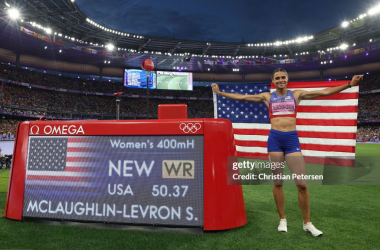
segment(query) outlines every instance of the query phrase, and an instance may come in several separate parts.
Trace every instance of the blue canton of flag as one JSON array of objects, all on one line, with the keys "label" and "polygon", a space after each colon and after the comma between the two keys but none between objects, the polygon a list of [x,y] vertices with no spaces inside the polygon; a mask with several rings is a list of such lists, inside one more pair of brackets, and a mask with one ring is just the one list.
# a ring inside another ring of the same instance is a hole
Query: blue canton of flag
[{"label": "blue canton of flag", "polygon": [[[215,118],[229,119],[233,123],[269,123],[269,113],[268,109],[264,103],[256,103],[245,101],[237,101],[229,99],[228,98],[216,95],[216,110]],[[266,84],[246,84],[224,85],[219,85],[220,91],[228,93],[232,93],[246,95],[252,95],[270,91],[270,83]]]}]

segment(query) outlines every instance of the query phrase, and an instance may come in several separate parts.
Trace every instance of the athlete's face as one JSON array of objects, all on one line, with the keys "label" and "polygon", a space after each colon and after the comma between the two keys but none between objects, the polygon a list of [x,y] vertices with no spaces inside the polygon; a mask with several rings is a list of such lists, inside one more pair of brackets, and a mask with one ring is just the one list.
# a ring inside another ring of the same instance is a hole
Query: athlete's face
[{"label": "athlete's face", "polygon": [[274,74],[272,81],[274,83],[275,87],[279,89],[283,89],[286,88],[288,81],[288,77],[286,73],[284,72],[279,71]]}]

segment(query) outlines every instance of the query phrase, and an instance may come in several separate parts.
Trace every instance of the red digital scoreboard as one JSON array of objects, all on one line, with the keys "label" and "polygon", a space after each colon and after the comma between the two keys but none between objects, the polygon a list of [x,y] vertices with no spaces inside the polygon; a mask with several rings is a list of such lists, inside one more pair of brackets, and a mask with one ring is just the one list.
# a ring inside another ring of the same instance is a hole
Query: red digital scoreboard
[{"label": "red digital scoreboard", "polygon": [[18,125],[5,210],[5,217],[16,220],[35,219],[89,223],[97,222],[133,225],[145,225],[201,228],[205,230],[224,230],[241,226],[247,223],[242,189],[240,185],[227,185],[227,157],[236,155],[231,121],[219,119],[160,119],[158,120],[110,121],[47,121],[23,122]]}]

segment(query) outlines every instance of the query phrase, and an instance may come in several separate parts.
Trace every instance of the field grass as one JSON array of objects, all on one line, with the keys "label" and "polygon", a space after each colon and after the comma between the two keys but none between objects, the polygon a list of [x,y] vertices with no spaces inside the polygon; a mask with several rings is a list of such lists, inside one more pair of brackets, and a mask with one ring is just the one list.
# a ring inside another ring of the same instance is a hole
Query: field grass
[{"label": "field grass", "polygon": [[[272,186],[243,186],[248,223],[242,227],[220,232],[209,232],[197,235],[189,234],[150,232],[115,230],[111,229],[95,229],[67,226],[55,226],[30,222],[13,221],[4,217],[0,218],[0,249],[282,249],[378,249],[380,244],[378,225],[380,221],[379,208],[379,200],[380,186],[354,186],[342,185],[338,186],[309,186],[311,201],[311,212],[312,222],[325,234],[321,237],[313,237],[302,230],[302,218],[297,199],[296,186],[284,186],[286,201],[286,214],[288,221],[288,233],[277,233],[278,218],[272,194]],[[0,170],[0,213],[4,215],[5,200],[9,174],[9,170]],[[380,155],[380,145],[357,144],[357,155]]]}]

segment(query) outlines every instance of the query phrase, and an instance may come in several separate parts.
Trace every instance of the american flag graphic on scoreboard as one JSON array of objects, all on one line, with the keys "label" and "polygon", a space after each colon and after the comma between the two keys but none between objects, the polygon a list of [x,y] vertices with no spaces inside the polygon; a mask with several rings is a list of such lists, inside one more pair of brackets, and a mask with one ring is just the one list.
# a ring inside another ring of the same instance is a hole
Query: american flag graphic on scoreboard
[{"label": "american flag graphic on scoreboard", "polygon": [[[98,159],[102,157],[101,153],[104,147],[104,143],[97,143],[96,139],[83,137],[79,138],[45,136],[45,137],[34,136],[30,138],[28,158],[26,182],[26,190],[34,190],[39,189],[48,192],[64,192],[68,194],[71,192],[81,192],[84,194],[94,193],[96,187],[96,183],[100,177],[100,168]],[[46,191],[46,186],[51,187]]]},{"label": "american flag graphic on scoreboard", "polygon": [[[352,87],[334,95],[325,97],[321,97],[311,100],[302,100],[297,110],[297,131],[299,136],[302,152],[305,157],[306,162],[315,163],[325,163],[320,159],[329,158],[335,158],[332,165],[352,166],[355,153],[357,122],[358,98],[359,87]],[[238,156],[267,156],[267,140],[271,126],[269,122],[269,116],[268,109],[264,103],[257,103],[236,101],[214,94],[214,117],[228,119],[232,121],[233,125],[236,149]],[[274,84],[236,84],[234,85],[220,85],[220,90],[228,93],[249,94],[258,94],[264,92],[275,92]],[[292,82],[288,84],[288,89],[292,91],[299,89],[310,91],[347,84],[348,81],[335,81],[333,82]]]}]

